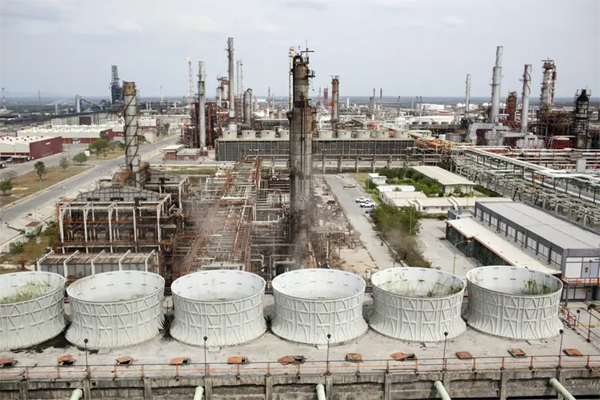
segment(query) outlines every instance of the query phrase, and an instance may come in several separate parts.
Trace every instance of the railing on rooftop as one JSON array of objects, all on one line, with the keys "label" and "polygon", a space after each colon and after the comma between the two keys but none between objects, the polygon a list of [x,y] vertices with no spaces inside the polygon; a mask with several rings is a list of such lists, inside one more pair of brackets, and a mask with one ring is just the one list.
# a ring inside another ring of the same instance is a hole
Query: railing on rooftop
[{"label": "railing on rooftop", "polygon": [[116,379],[121,378],[168,377],[195,377],[207,375],[230,376],[258,375],[321,374],[327,373],[340,374],[379,373],[410,374],[421,372],[460,371],[476,372],[511,370],[546,370],[587,369],[591,371],[600,369],[600,354],[575,357],[563,355],[527,356],[515,358],[510,356],[478,357],[466,360],[454,358],[426,358],[402,361],[388,360],[366,360],[359,362],[337,361],[310,361],[296,365],[282,365],[277,362],[250,362],[246,364],[206,363],[192,363],[180,365],[158,364],[134,364],[126,366],[118,365],[92,365],[87,366],[80,364],[69,366],[48,366],[40,365],[7,367],[0,369],[0,380],[40,380],[100,378]]}]

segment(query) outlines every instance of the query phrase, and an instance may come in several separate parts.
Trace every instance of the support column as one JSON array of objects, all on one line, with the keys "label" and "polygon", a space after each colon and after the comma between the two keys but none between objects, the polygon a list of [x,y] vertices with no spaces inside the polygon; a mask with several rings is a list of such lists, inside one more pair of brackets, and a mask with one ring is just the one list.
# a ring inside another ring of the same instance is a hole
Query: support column
[{"label": "support column", "polygon": [[388,158],[386,167],[387,169],[391,169],[392,163],[392,157],[391,154]]},{"label": "support column", "polygon": [[342,172],[342,158],[340,155],[338,158],[337,172],[340,173]]},{"label": "support column", "polygon": [[144,400],[153,400],[152,390],[151,381],[150,379],[145,379],[143,380],[144,392]]},{"label": "support column", "polygon": [[270,375],[266,375],[265,378],[265,400],[273,400],[272,389],[273,389],[273,385],[272,376]]},{"label": "support column", "polygon": [[359,171],[359,158],[360,157],[356,156],[355,161],[355,172],[358,173]]},{"label": "support column", "polygon": [[27,400],[29,399],[28,394],[28,382],[26,381],[23,381],[19,382],[19,400]]},{"label": "support column", "polygon": [[85,379],[83,382],[83,387],[84,399],[91,399],[93,398],[91,394],[90,380],[89,379]]},{"label": "support column", "polygon": [[374,157],[371,163],[371,168],[373,173],[375,172],[375,168],[376,162],[375,157]]},{"label": "support column", "polygon": [[212,400],[212,378],[205,376],[204,379],[205,399],[206,400]]},{"label": "support column", "polygon": [[391,386],[391,382],[390,378],[389,373],[385,373],[384,376],[384,396],[383,400],[392,400]]},{"label": "support column", "polygon": [[322,173],[325,173],[325,155],[323,155],[322,160]]},{"label": "support column", "polygon": [[501,373],[500,387],[499,394],[499,400],[506,400],[507,398],[508,384],[509,379],[508,375],[508,371],[504,370]]},{"label": "support column", "polygon": [[332,399],[333,399],[333,379],[331,374],[325,376],[325,384],[326,394],[327,398]]}]

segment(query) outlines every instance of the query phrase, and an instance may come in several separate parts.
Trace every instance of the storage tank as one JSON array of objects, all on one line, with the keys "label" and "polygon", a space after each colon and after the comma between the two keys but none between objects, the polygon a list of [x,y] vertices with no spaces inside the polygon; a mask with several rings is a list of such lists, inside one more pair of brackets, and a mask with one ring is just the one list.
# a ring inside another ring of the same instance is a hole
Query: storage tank
[{"label": "storage tank", "polygon": [[408,267],[382,270],[373,275],[371,279],[373,290],[374,308],[369,321],[371,328],[382,334],[396,339],[427,342],[445,340],[444,332],[448,332],[448,338],[453,338],[466,331],[466,324],[461,318],[461,308],[465,284],[463,280],[452,274],[434,269]]},{"label": "storage tank", "polygon": [[338,139],[351,139],[351,132],[346,130],[339,130],[338,129],[337,134]]},{"label": "storage tank", "polygon": [[331,139],[333,136],[333,131],[331,130],[319,130],[318,135],[319,138],[324,139]]},{"label": "storage tank", "polygon": [[357,139],[363,139],[361,140],[370,139],[370,131],[366,130],[360,130],[358,131],[357,132]]},{"label": "storage tank", "polygon": [[207,346],[229,346],[244,343],[257,338],[266,332],[266,324],[263,314],[263,302],[265,286],[265,281],[258,275],[244,271],[224,270],[211,270],[198,272],[186,275],[176,280],[171,286],[175,310],[175,316],[171,328],[171,335],[176,339],[184,343],[194,345],[204,345],[203,337],[207,336]]},{"label": "storage tank", "polygon": [[289,140],[290,137],[289,130],[285,129],[281,129],[279,130],[280,138],[285,140]]},{"label": "storage tank", "polygon": [[264,130],[260,132],[260,134],[261,138],[266,139],[271,139],[275,138],[275,132],[271,130]]},{"label": "storage tank", "polygon": [[516,339],[537,339],[548,338],[558,335],[562,325],[558,317],[558,308],[562,290],[562,282],[557,278],[545,273],[520,267],[502,266],[488,266],[470,270],[467,274],[467,280],[469,299],[466,315],[467,324],[480,331],[494,335]]},{"label": "storage tank", "polygon": [[163,278],[157,274],[141,271],[114,271],[90,276],[77,280],[68,287],[67,292],[70,301],[72,323],[67,331],[66,338],[72,343],[80,347],[84,347],[84,339],[89,339],[87,347],[92,349],[121,347],[141,343],[158,335],[163,325],[163,302],[165,282]]},{"label": "storage tank", "polygon": [[242,138],[245,139],[252,139],[256,138],[256,132],[253,130],[242,130]]},{"label": "storage tank", "polygon": [[63,308],[65,280],[63,276],[48,272],[20,272],[1,276],[0,281],[0,350],[18,349],[42,343],[56,336],[62,332],[65,326],[64,312]]},{"label": "storage tank", "polygon": [[379,130],[375,132],[377,133],[376,134],[378,139],[385,139],[389,138],[389,135],[387,131],[385,130]]},{"label": "storage tank", "polygon": [[272,332],[279,337],[296,342],[314,345],[323,345],[328,343],[327,334],[331,335],[330,344],[342,343],[355,339],[366,332],[368,327],[363,318],[362,311],[363,298],[366,284],[360,276],[350,273],[337,270],[323,269],[302,269],[285,273],[276,277],[272,282],[276,311],[272,326]]}]

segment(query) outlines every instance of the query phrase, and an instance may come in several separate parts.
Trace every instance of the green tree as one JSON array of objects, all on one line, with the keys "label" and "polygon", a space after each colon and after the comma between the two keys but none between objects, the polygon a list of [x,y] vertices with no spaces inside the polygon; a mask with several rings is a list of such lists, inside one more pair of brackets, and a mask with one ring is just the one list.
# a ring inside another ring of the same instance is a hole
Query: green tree
[{"label": "green tree", "polygon": [[89,148],[90,152],[94,153],[98,156],[107,149],[109,145],[109,141],[104,139],[100,139],[90,143]]},{"label": "green tree", "polygon": [[5,195],[7,191],[9,191],[13,189],[13,188],[12,184],[10,180],[2,180],[4,181],[0,181],[0,191],[2,191],[2,194]]},{"label": "green tree", "polygon": [[34,169],[36,173],[38,176],[39,180],[42,180],[42,178],[47,172],[45,164],[41,161],[39,161],[34,164]]},{"label": "green tree", "polygon": [[79,153],[73,157],[73,161],[80,165],[85,163],[86,161],[87,163],[88,158],[85,153]]},{"label": "green tree", "polygon": [[71,163],[66,157],[62,157],[60,160],[59,164],[62,169],[64,170],[68,169],[71,164]]},{"label": "green tree", "polygon": [[109,141],[108,146],[109,150],[112,152],[114,152],[115,149],[119,148],[119,146],[118,142],[113,141]]}]

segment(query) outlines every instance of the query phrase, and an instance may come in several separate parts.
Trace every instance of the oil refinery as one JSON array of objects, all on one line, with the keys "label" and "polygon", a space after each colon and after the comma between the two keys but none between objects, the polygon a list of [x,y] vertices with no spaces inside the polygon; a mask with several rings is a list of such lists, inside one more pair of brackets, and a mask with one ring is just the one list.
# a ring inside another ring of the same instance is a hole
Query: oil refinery
[{"label": "oil refinery", "polygon": [[[234,37],[226,40],[227,74],[218,75],[215,97],[207,96],[207,75],[217,61],[211,60],[187,61],[188,85],[184,99],[150,99],[141,98],[135,81],[120,81],[117,65],[111,65],[110,100],[93,103],[76,94],[75,103],[42,123],[28,124],[25,114],[3,119],[0,156],[12,166],[70,151],[62,148],[40,155],[35,143],[52,139],[67,149],[105,141],[123,149],[99,152],[94,159],[73,191],[62,185],[62,195],[50,198],[49,213],[22,227],[4,222],[10,232],[5,248],[24,238],[41,241],[41,227],[50,239],[33,262],[22,262],[0,277],[0,396],[1,400],[86,399],[294,399],[557,398],[593,398],[600,390],[600,315],[595,307],[600,301],[600,126],[589,88],[571,88],[576,97],[570,105],[555,104],[558,63],[551,59],[523,65],[522,94],[502,89],[504,57],[513,57],[511,49],[498,46],[487,55],[492,69],[490,102],[478,103],[471,97],[472,74],[466,74],[464,102],[452,104],[425,103],[423,97],[383,96],[384,87],[364,97],[344,97],[344,76],[330,70],[331,83],[311,99],[316,72],[310,62],[312,50],[293,47],[282,58],[288,66],[289,94],[258,99],[243,60],[235,58]],[[540,100],[531,99],[531,86],[540,77]]]}]

